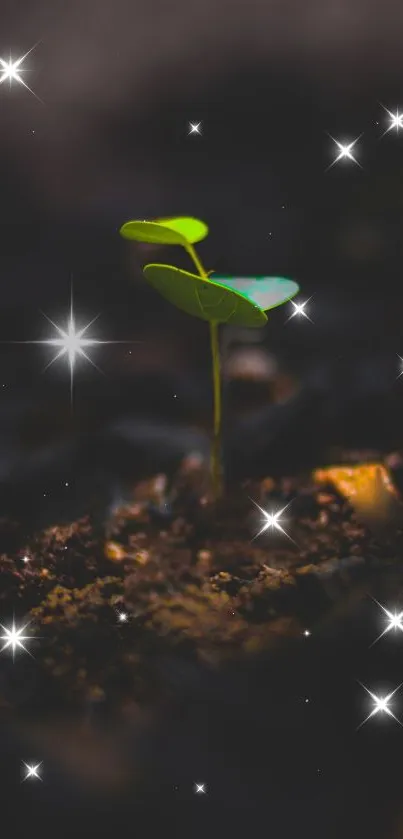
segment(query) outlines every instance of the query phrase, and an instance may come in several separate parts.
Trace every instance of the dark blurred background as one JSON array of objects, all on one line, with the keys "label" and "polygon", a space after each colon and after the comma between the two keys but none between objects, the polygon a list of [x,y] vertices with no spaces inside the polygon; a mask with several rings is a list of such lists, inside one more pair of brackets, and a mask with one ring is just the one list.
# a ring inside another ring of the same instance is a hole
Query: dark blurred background
[{"label": "dark blurred background", "polygon": [[[289,473],[338,458],[341,448],[374,449],[382,453],[403,447],[402,314],[403,130],[385,133],[389,123],[386,111],[403,108],[402,8],[391,0],[304,0],[204,0],[203,4],[177,0],[1,0],[0,58],[17,58],[36,45],[24,63],[23,78],[43,103],[18,83],[0,85],[0,239],[2,291],[0,317],[0,511],[54,520],[88,511],[92,497],[114,502],[139,475],[172,470],[183,455],[196,451],[207,457],[212,414],[208,328],[165,303],[143,280],[141,267],[150,260],[191,267],[181,250],[132,246],[118,236],[124,221],[177,214],[198,216],[210,226],[210,235],[198,248],[206,269],[236,275],[282,275],[299,281],[310,319],[292,317],[288,305],[273,311],[265,330],[222,332],[225,403],[225,454],[229,480],[252,474]],[[258,676],[245,673],[207,688],[194,687],[178,721],[163,722],[150,750],[139,738],[127,744],[137,762],[148,761],[145,807],[186,830],[192,799],[193,835],[243,835],[258,823],[287,838],[303,828],[308,836],[387,836],[388,794],[400,801],[400,772],[391,773],[390,748],[398,768],[400,744],[394,730],[383,740],[354,740],[352,715],[357,673],[366,679],[368,638],[345,659],[356,626],[371,625],[358,613],[338,621],[345,641],[335,650],[327,637],[272,669],[264,662]],[[83,326],[99,314],[89,334],[99,340],[140,342],[99,347],[88,352],[103,374],[84,361],[78,365],[71,413],[68,369],[62,360],[42,372],[53,356],[53,348],[10,343],[55,337],[43,312],[59,325],[67,322],[72,276],[77,323]],[[22,786],[23,795],[40,803],[41,831],[45,809],[58,824],[50,799],[63,801],[63,817],[77,805],[77,794],[48,759],[46,784]],[[5,720],[2,733],[2,786],[5,804],[14,795],[17,766],[30,756],[27,741],[17,742]],[[336,152],[331,136],[343,142],[360,138],[355,148],[360,166],[344,162],[329,168]],[[206,779],[209,795],[193,799],[192,782]],[[303,697],[311,690],[313,711],[308,724]],[[383,659],[387,681],[401,667]],[[189,121],[202,123],[202,135],[189,135]],[[87,806],[86,818],[94,826],[95,808]],[[72,738],[58,729],[60,747]],[[97,765],[109,767],[110,759],[100,756]],[[371,759],[377,771],[370,788]],[[85,741],[75,758],[81,764]]]},{"label": "dark blurred background", "polygon": [[[290,317],[289,305],[273,311],[266,328],[255,333],[223,330],[226,459],[229,478],[261,471],[292,471],[328,459],[334,447],[353,446],[389,451],[401,445],[403,392],[398,354],[403,352],[401,307],[403,132],[390,131],[387,112],[402,107],[400,25],[403,12],[393,3],[337,2],[235,3],[209,0],[203,4],[87,0],[31,3],[3,2],[0,56],[17,58],[36,45],[23,64],[23,78],[44,104],[17,83],[0,85],[0,152],[2,286],[0,370],[0,478],[5,489],[4,504],[32,480],[42,499],[65,492],[67,482],[76,498],[79,471],[85,486],[94,479],[104,486],[145,473],[170,470],[184,452],[197,450],[206,453],[212,416],[208,327],[177,311],[146,286],[140,268],[148,261],[166,261],[190,268],[183,251],[132,245],[119,238],[118,229],[128,219],[180,214],[203,218],[212,232],[198,248],[207,269],[235,275],[282,275],[298,280],[311,320]],[[141,342],[93,349],[89,354],[105,375],[84,362],[77,367],[74,412],[70,411],[67,365],[62,360],[42,374],[53,348],[6,343],[55,337],[42,311],[60,325],[67,321],[72,275],[77,323],[83,325],[100,313],[88,337]],[[337,152],[330,136],[347,141],[362,135],[354,150],[361,166],[346,161],[329,168]],[[201,122],[201,135],[189,134],[189,121]]]}]

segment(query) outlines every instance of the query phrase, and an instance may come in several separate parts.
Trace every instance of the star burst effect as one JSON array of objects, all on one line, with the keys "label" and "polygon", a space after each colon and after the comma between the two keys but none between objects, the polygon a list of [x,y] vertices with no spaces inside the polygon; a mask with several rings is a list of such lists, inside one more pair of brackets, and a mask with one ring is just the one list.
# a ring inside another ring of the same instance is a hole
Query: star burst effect
[{"label": "star burst effect", "polygon": [[264,523],[261,529],[253,539],[257,538],[269,529],[279,531],[296,544],[283,527],[282,528],[281,517],[285,510],[289,507],[291,502],[275,513],[270,513],[266,511],[252,499],[250,499],[263,515],[264,519],[263,518]]},{"label": "star burst effect", "polygon": [[398,378],[400,378],[403,374],[403,356],[402,358],[399,354],[398,357],[401,363],[402,367],[401,371],[400,372],[397,377]]},{"label": "star burst effect", "polygon": [[76,325],[73,307],[73,294],[71,290],[71,296],[70,315],[68,320],[66,330],[56,324],[45,314],[43,315],[55,329],[58,337],[46,340],[20,341],[9,342],[7,343],[30,344],[39,344],[53,346],[59,350],[54,357],[45,368],[46,370],[54,363],[62,357],[66,357],[70,371],[70,396],[71,406],[73,406],[74,375],[77,357],[83,357],[96,368],[98,372],[102,372],[87,354],[85,349],[95,346],[109,344],[128,344],[139,343],[132,341],[103,341],[85,337],[86,332],[98,318],[99,314],[89,322],[85,327],[78,329]]},{"label": "star burst effect", "polygon": [[33,764],[28,764],[24,762],[25,772],[25,776],[22,781],[29,779],[33,779],[42,780],[41,776],[40,776],[39,772],[42,762],[35,765]]},{"label": "star burst effect", "polygon": [[29,625],[29,623],[17,629],[14,619],[11,628],[7,628],[0,624],[1,627],[4,631],[4,635],[0,636],[0,640],[4,641],[3,647],[1,648],[0,653],[7,649],[12,649],[13,659],[14,661],[16,650],[21,649],[28,653],[30,655],[29,651],[25,646],[24,642],[32,640],[36,636],[25,635],[23,634]]},{"label": "star burst effect", "polygon": [[27,56],[34,50],[37,45],[34,45],[31,49],[17,60],[13,60],[10,55],[9,61],[5,61],[4,59],[0,59],[0,84],[1,84],[8,80],[11,88],[12,82],[17,82],[23,86],[40,101],[42,101],[26,83],[21,77],[20,73],[25,72],[22,65]]},{"label": "star burst effect", "polygon": [[357,730],[363,726],[368,720],[379,713],[383,713],[393,718],[400,725],[402,725],[399,720],[392,711],[389,706],[390,701],[403,684],[401,684],[394,690],[386,696],[380,697],[376,695],[362,684],[359,682],[361,686],[370,696],[374,703],[373,709],[360,725]]},{"label": "star burst effect", "polygon": [[371,646],[378,642],[384,635],[393,630],[397,630],[398,629],[403,632],[403,611],[399,613],[393,613],[388,610],[374,598],[373,598],[377,605],[381,608],[388,618],[388,622],[384,630],[375,640]]},{"label": "star burst effect", "polygon": [[330,165],[328,169],[332,168],[334,165],[342,160],[352,161],[353,162],[362,168],[361,166],[353,154],[353,150],[356,144],[362,135],[361,135],[353,141],[349,143],[342,143],[332,137],[331,138],[336,145],[339,153],[335,159]]},{"label": "star burst effect", "polygon": [[205,783],[195,783],[194,788],[195,793],[198,794],[205,794],[206,792],[206,787]]},{"label": "star burst effect", "polygon": [[286,323],[290,320],[296,316],[306,317],[312,324],[313,322],[306,312],[305,309],[306,306],[312,298],[310,297],[305,301],[301,303],[297,303],[294,301],[290,301],[293,308],[293,310],[290,316],[287,320]]},{"label": "star burst effect", "polygon": [[189,129],[188,133],[189,135],[196,134],[201,135],[201,122],[197,123],[194,123],[190,122],[189,125]]},{"label": "star burst effect", "polygon": [[400,114],[398,108],[395,114],[383,106],[382,106],[390,118],[390,122],[389,126],[386,130],[382,136],[384,136],[395,128],[397,133],[398,133],[400,129],[403,129],[403,114]]}]

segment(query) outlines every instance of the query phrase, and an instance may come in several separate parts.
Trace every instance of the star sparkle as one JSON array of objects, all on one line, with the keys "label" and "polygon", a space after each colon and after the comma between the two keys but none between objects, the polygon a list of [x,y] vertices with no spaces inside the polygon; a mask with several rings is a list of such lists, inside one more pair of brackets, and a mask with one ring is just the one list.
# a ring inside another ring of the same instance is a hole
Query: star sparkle
[{"label": "star sparkle", "polygon": [[342,143],[332,137],[331,138],[336,145],[339,153],[328,169],[332,168],[335,164],[342,160],[351,161],[355,163],[359,166],[361,166],[353,154],[353,150],[356,144],[362,135],[361,135],[353,141],[349,143]]},{"label": "star sparkle", "polygon": [[83,357],[96,368],[98,372],[102,372],[87,354],[85,349],[99,345],[122,344],[129,344],[140,343],[135,341],[104,341],[85,337],[87,331],[99,317],[99,314],[91,320],[85,327],[78,329],[76,325],[73,307],[73,291],[71,291],[70,316],[68,320],[66,329],[62,328],[55,323],[43,312],[44,316],[55,329],[58,337],[46,340],[18,341],[12,341],[6,343],[23,344],[41,344],[55,347],[59,350],[54,357],[45,367],[45,371],[55,362],[62,357],[66,357],[70,370],[70,396],[71,406],[73,406],[74,375],[77,357]]},{"label": "star sparkle", "polygon": [[118,621],[121,623],[125,623],[128,621],[128,617],[127,613],[122,611],[118,611],[117,613]]},{"label": "star sparkle", "polygon": [[10,88],[13,81],[18,83],[25,87],[26,89],[40,101],[42,101],[21,77],[20,73],[25,72],[22,65],[27,56],[34,50],[37,45],[35,45],[17,60],[13,60],[10,55],[9,61],[5,61],[4,59],[0,59],[0,84],[4,83],[7,80],[9,80]]},{"label": "star sparkle", "polygon": [[266,511],[252,499],[250,499],[260,511],[263,515],[264,519],[264,523],[260,531],[255,535],[254,539],[257,538],[269,529],[279,531],[296,544],[283,527],[281,523],[281,517],[285,510],[289,507],[291,502],[275,513],[270,513]]},{"label": "star sparkle", "polygon": [[205,794],[206,792],[205,783],[195,783],[194,790],[196,794]]},{"label": "star sparkle", "polygon": [[374,703],[374,708],[370,713],[363,721],[360,725],[357,730],[363,726],[368,720],[379,713],[384,713],[391,717],[400,725],[402,724],[392,711],[389,706],[390,701],[403,684],[398,685],[398,687],[386,696],[382,697],[377,696],[360,682],[359,683],[370,696]]},{"label": "star sparkle", "polygon": [[16,650],[21,649],[31,655],[25,646],[24,642],[32,640],[35,636],[27,635],[23,635],[24,631],[29,626],[29,622],[17,630],[14,619],[11,628],[7,628],[0,624],[0,626],[4,631],[4,635],[0,636],[0,640],[5,642],[0,651],[1,652],[9,648],[12,650],[13,658],[14,659]]},{"label": "star sparkle", "polygon": [[312,298],[310,297],[305,301],[301,303],[297,303],[294,301],[290,301],[292,306],[293,306],[293,310],[290,316],[286,321],[286,324],[290,320],[296,316],[301,316],[307,318],[312,324],[313,322],[306,312],[305,307]]},{"label": "star sparkle", "polygon": [[402,365],[402,368],[400,372],[396,378],[398,379],[399,378],[403,375],[403,356],[402,358],[399,354],[397,357],[398,357]]},{"label": "star sparkle", "polygon": [[201,128],[202,122],[196,123],[189,122],[189,130],[188,134],[190,135],[195,134],[201,135]]},{"label": "star sparkle", "polygon": [[395,114],[388,109],[382,106],[390,118],[390,122],[389,126],[386,130],[382,136],[390,132],[391,130],[396,129],[397,134],[399,131],[399,129],[403,129],[403,114],[400,114],[398,108]]},{"label": "star sparkle", "polygon": [[39,774],[39,770],[42,764],[42,762],[35,765],[31,764],[32,765],[28,764],[23,761],[26,772],[25,776],[22,781],[24,781],[28,779],[32,779],[43,780]]},{"label": "star sparkle", "polygon": [[378,642],[383,636],[392,630],[396,630],[398,629],[403,632],[403,611],[399,613],[393,613],[388,610],[374,598],[373,599],[377,604],[384,612],[388,618],[388,622],[384,630],[375,640],[371,646]]}]

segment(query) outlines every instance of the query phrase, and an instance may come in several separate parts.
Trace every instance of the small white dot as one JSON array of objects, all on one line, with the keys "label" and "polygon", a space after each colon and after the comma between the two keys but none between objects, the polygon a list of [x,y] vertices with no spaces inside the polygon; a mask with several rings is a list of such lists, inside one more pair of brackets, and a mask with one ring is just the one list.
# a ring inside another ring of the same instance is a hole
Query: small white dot
[{"label": "small white dot", "polygon": [[68,487],[69,485],[69,483],[67,482],[65,482],[65,486]]},{"label": "small white dot", "polygon": [[22,559],[22,560],[25,564],[29,562],[30,561],[30,557],[28,556],[24,556]]},{"label": "small white dot", "polygon": [[206,783],[195,783],[194,788],[195,793],[197,794],[204,793],[202,794],[206,793],[205,784]]},{"label": "small white dot", "polygon": [[309,637],[311,634],[311,632],[307,629],[303,631],[305,632],[303,633],[305,637]]},{"label": "small white dot", "polygon": [[174,393],[173,398],[177,398],[177,395],[175,394]]},{"label": "small white dot", "polygon": [[309,698],[305,698],[305,703],[309,703]]}]

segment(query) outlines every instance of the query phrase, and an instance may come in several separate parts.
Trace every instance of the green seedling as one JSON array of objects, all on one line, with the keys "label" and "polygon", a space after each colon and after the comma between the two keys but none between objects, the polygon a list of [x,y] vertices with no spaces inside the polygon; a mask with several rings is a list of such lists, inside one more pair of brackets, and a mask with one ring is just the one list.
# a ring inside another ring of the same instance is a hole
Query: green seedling
[{"label": "green seedling", "polygon": [[176,217],[149,221],[130,221],[121,226],[120,233],[123,238],[133,241],[163,245],[178,245],[184,248],[196,267],[197,274],[187,272],[172,265],[160,264],[147,264],[142,271],[146,279],[160,294],[183,311],[209,322],[212,360],[214,403],[214,428],[211,461],[212,483],[216,500],[223,494],[223,478],[221,454],[221,379],[218,328],[220,324],[225,324],[243,327],[263,327],[267,322],[267,311],[292,299],[299,292],[299,286],[294,281],[278,277],[241,278],[212,276],[213,272],[206,272],[193,246],[208,235],[208,227],[203,221],[188,217]]}]

